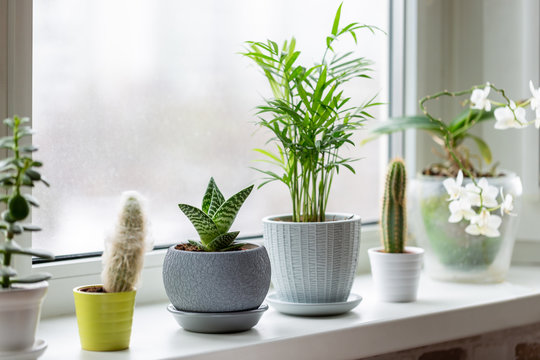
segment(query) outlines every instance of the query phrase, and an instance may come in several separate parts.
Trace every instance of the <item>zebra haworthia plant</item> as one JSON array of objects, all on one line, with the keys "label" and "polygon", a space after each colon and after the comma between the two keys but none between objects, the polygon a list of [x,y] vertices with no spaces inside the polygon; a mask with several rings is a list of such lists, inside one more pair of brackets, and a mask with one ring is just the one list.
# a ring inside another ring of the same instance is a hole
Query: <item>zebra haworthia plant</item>
[{"label": "zebra haworthia plant", "polygon": [[407,234],[406,219],[406,173],[404,161],[400,159],[395,159],[390,163],[387,174],[383,199],[381,220],[383,248],[386,253],[403,253]]},{"label": "zebra haworthia plant", "polygon": [[190,240],[189,243],[203,251],[229,251],[241,248],[244,244],[234,242],[240,232],[228,232],[234,221],[239,210],[253,189],[253,184],[237,193],[226,200],[216,184],[213,178],[211,178],[203,198],[201,209],[185,204],[178,204],[179,208],[188,218],[195,228],[200,238],[200,242]]}]

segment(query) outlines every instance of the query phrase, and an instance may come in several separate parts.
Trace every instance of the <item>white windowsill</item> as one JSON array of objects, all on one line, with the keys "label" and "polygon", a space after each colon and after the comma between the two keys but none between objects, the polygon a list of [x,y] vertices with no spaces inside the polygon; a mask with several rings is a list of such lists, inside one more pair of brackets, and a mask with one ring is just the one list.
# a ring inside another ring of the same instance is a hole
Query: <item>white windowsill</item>
[{"label": "white windowsill", "polygon": [[370,275],[361,275],[355,281],[353,292],[364,296],[364,300],[356,309],[345,315],[322,318],[305,318],[282,315],[271,308],[264,314],[259,324],[251,330],[243,333],[216,335],[191,333],[181,329],[167,311],[165,303],[136,306],[130,349],[125,351],[104,353],[81,351],[75,316],[66,316],[41,320],[37,338],[45,339],[50,345],[41,360],[84,359],[218,359],[222,360],[233,359],[335,359],[358,358],[446,341],[492,331],[540,322],[540,267],[514,266],[509,273],[507,282],[491,285],[456,284],[432,281],[423,274],[420,285],[419,300],[414,303],[396,304],[382,303],[373,298],[372,283]]}]

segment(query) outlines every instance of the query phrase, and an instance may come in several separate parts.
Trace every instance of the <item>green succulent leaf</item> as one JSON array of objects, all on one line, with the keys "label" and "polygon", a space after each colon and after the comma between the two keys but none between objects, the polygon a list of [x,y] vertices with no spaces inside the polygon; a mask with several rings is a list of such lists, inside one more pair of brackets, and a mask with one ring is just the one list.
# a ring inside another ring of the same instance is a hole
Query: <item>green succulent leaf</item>
[{"label": "green succulent leaf", "polygon": [[1,267],[0,265],[0,276],[3,277],[5,276],[12,277],[17,275],[17,271],[12,267],[10,266],[6,266],[2,265]]},{"label": "green succulent leaf", "polygon": [[24,231],[35,232],[43,230],[39,227],[34,225],[28,224],[23,224],[21,225]]},{"label": "green succulent leaf", "polygon": [[216,185],[213,190],[212,195],[210,206],[208,210],[208,216],[213,217],[216,212],[223,203],[225,201],[224,197]]},{"label": "green succulent leaf", "polygon": [[51,278],[52,276],[51,274],[43,272],[40,273],[32,274],[24,277],[16,278],[11,279],[11,283],[34,283],[47,280]]},{"label": "green succulent leaf", "polygon": [[236,238],[238,236],[239,232],[231,232],[224,234],[220,235],[207,244],[208,249],[212,251],[221,251],[229,247],[233,242]]},{"label": "green succulent leaf", "polygon": [[233,244],[219,251],[225,252],[228,251],[232,251],[237,250],[245,246],[247,244],[243,243],[233,243]]},{"label": "green succulent leaf", "polygon": [[212,218],[220,233],[225,233],[229,230],[233,223],[236,217],[238,212],[242,205],[253,189],[253,184],[232,196],[222,204],[215,214]]},{"label": "green succulent leaf", "polygon": [[13,241],[0,245],[0,253],[6,253],[26,255],[33,256],[45,259],[54,259],[54,255],[50,252],[45,250],[34,249],[28,248],[23,248]]},{"label": "green succulent leaf", "polygon": [[211,217],[201,210],[197,208],[190,205],[184,204],[178,204],[180,209],[188,218],[195,228],[198,233],[203,244],[206,244],[213,240],[213,239],[221,234]]},{"label": "green succulent leaf", "polygon": [[35,207],[39,207],[39,203],[37,199],[31,195],[29,194],[23,194],[24,198],[26,199],[29,204]]},{"label": "green succulent leaf", "polygon": [[38,181],[41,180],[41,174],[38,172],[34,170],[29,169],[24,173],[34,181]]},{"label": "green succulent leaf", "polygon": [[192,240],[188,240],[188,242],[189,244],[198,248],[203,251],[208,251],[208,249],[202,243]]},{"label": "green succulent leaf", "polygon": [[208,214],[212,201],[212,198],[214,194],[214,190],[217,189],[218,194],[220,192],[213,178],[214,177],[211,177],[204,195],[202,203],[202,208],[201,206],[202,211]]}]

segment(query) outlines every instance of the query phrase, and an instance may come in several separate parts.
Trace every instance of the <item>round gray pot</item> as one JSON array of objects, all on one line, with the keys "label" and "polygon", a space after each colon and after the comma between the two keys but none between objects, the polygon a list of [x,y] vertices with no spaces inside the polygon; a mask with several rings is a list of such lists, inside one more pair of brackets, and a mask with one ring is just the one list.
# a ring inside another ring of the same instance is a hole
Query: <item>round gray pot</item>
[{"label": "round gray pot", "polygon": [[249,310],[258,308],[266,297],[270,284],[271,271],[269,258],[265,247],[252,244],[248,244],[248,249],[239,251],[221,252],[196,252],[177,250],[172,245],[168,250],[164,260],[163,269],[163,281],[168,298],[175,308],[182,311],[199,312],[228,312]]},{"label": "round gray pot", "polygon": [[269,252],[272,269],[272,282],[280,300],[296,303],[329,303],[346,301],[350,293],[357,265],[360,243],[361,218],[357,215],[337,214],[326,214],[327,220],[334,219],[334,221],[303,223],[290,222],[291,215],[272,216],[263,219],[264,227],[264,240]]}]

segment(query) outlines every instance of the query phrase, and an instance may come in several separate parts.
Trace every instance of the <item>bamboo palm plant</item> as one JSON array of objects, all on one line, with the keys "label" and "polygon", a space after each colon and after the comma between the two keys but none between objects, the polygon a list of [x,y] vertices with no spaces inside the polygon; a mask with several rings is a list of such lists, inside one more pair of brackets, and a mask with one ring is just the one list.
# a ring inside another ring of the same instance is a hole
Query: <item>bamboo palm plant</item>
[{"label": "bamboo palm plant", "polygon": [[369,78],[372,62],[366,58],[354,56],[354,52],[338,53],[333,48],[336,41],[349,34],[357,44],[357,31],[365,29],[373,32],[379,28],[354,22],[343,27],[339,26],[342,6],[340,5],[336,12],[330,34],[326,38],[326,46],[320,62],[310,66],[304,66],[298,63],[301,53],[296,47],[295,37],[285,41],[281,47],[274,41],[258,42],[250,41],[246,42],[246,50],[242,54],[250,59],[261,69],[268,81],[273,97],[266,99],[264,104],[257,107],[258,120],[257,125],[270,131],[273,136],[269,142],[275,145],[275,150],[254,149],[265,156],[265,161],[277,166],[280,171],[276,172],[261,168],[255,168],[265,175],[260,187],[272,181],[281,181],[288,187],[292,203],[292,221],[297,222],[310,222],[325,221],[325,213],[334,175],[343,167],[355,173],[351,163],[358,159],[341,156],[340,150],[347,144],[355,146],[351,138],[354,132],[363,126],[365,121],[373,116],[368,113],[369,108],[380,104],[375,101],[375,96],[360,105],[350,105],[351,98],[345,95],[343,88],[346,83],[355,78]]}]

